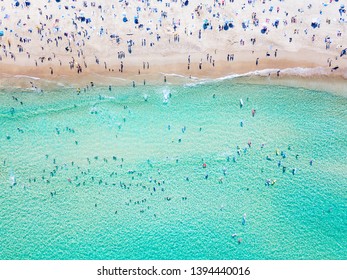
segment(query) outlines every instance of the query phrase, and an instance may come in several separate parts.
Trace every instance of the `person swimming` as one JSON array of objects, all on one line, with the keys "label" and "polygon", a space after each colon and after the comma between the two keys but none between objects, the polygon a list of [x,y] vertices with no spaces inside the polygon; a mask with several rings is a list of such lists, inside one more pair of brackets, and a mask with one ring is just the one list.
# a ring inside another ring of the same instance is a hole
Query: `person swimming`
[{"label": "person swimming", "polygon": [[245,213],[242,218],[242,225],[245,225],[246,223],[246,213]]},{"label": "person swimming", "polygon": [[249,148],[251,148],[252,142],[249,140],[247,144],[248,144]]}]

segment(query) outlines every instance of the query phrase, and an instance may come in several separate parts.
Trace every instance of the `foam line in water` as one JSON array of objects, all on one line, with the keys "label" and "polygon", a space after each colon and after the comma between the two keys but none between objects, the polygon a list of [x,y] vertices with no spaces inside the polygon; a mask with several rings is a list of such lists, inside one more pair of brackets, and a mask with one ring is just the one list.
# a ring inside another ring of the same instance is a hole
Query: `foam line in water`
[{"label": "foam line in water", "polygon": [[15,75],[14,78],[26,78],[36,80],[40,80],[40,78],[38,77],[23,75]]}]

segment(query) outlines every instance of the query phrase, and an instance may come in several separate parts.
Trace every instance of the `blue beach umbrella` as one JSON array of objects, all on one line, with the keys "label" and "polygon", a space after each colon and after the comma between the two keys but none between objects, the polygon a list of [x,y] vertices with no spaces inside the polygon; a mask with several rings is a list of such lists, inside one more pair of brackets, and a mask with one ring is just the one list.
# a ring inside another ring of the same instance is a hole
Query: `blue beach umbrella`
[{"label": "blue beach umbrella", "polygon": [[279,24],[279,20],[278,19],[276,20],[275,21],[273,25],[277,28]]},{"label": "blue beach umbrella", "polygon": [[4,36],[4,31],[0,30],[0,37]]},{"label": "blue beach umbrella", "polygon": [[139,23],[138,17],[136,15],[134,18],[134,23],[137,24]]},{"label": "blue beach umbrella", "polygon": [[226,22],[223,28],[226,32],[229,28],[228,24]]},{"label": "blue beach umbrella", "polygon": [[16,8],[17,7],[21,4],[17,1],[15,3]]},{"label": "blue beach umbrella", "polygon": [[185,6],[188,6],[189,2],[190,1],[186,0],[184,3]]},{"label": "blue beach umbrella", "polygon": [[123,17],[123,22],[127,22],[129,20],[125,17]]},{"label": "blue beach umbrella", "polygon": [[57,3],[60,3],[60,0],[56,0]]},{"label": "blue beach umbrella", "polygon": [[264,25],[262,29],[261,28],[261,33],[264,34],[266,33],[267,29],[266,25],[265,27]]},{"label": "blue beach umbrella", "polygon": [[229,29],[230,28],[234,28],[234,24],[230,21],[228,24]]},{"label": "blue beach umbrella", "polygon": [[311,23],[311,27],[315,29],[316,28],[320,26],[319,21],[318,19],[313,19]]},{"label": "blue beach umbrella", "polygon": [[249,24],[248,21],[247,22],[246,20],[242,22],[242,27],[243,29],[247,29]]},{"label": "blue beach umbrella", "polygon": [[209,24],[207,19],[206,18],[203,22],[203,28],[204,30],[207,29],[207,28]]},{"label": "blue beach umbrella", "polygon": [[27,7],[28,7],[32,4],[28,1],[25,1],[26,8]]}]

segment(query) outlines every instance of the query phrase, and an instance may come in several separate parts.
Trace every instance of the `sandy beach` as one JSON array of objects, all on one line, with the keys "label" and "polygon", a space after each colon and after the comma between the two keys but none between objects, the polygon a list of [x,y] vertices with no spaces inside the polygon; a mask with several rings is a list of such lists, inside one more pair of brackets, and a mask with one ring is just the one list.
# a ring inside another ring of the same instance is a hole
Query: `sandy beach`
[{"label": "sandy beach", "polygon": [[346,31],[346,11],[341,1],[328,1],[324,3],[307,0],[294,4],[289,1],[211,1],[204,3],[197,1],[120,1],[113,3],[106,1],[34,1],[0,1],[2,16],[0,23],[1,39],[0,66],[1,85],[23,87],[61,84],[79,87],[84,87],[92,81],[96,84],[131,84],[131,80],[138,84],[161,82],[177,82],[177,77],[183,77],[185,81],[211,79],[240,75],[253,76],[270,76],[278,80],[284,76],[321,80],[332,76],[343,84],[347,78]]}]

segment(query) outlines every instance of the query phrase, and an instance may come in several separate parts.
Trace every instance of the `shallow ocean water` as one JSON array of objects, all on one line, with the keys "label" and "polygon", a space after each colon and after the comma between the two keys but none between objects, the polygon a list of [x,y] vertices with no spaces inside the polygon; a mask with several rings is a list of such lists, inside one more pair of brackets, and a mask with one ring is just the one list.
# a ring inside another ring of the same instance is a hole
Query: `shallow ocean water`
[{"label": "shallow ocean water", "polygon": [[[100,88],[93,88],[78,95],[74,89],[63,89],[44,93],[6,90],[0,94],[0,259],[347,259],[347,99],[322,92],[286,87],[237,84],[232,81],[224,81],[190,86],[152,86]],[[277,182],[269,187],[265,183],[267,179]],[[276,151],[286,153],[286,158],[276,155]],[[245,105],[240,109],[240,97]],[[253,108],[257,111],[253,118],[251,113]]]}]

